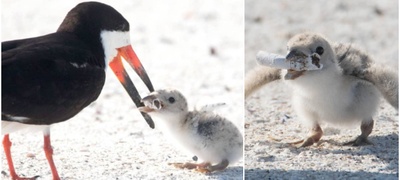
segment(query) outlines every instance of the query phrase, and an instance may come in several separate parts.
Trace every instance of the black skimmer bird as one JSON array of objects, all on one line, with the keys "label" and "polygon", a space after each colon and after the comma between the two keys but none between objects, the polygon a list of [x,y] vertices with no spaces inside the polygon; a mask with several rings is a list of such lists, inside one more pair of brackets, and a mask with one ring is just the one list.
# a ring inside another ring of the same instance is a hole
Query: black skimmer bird
[{"label": "black skimmer bird", "polygon": [[[97,99],[105,82],[106,66],[109,65],[137,106],[141,106],[141,98],[123,66],[121,56],[131,65],[150,91],[154,91],[152,84],[146,72],[131,46],[130,41],[129,23],[120,13],[110,6],[96,2],[87,2],[79,4],[69,12],[55,33],[38,37],[2,42],[2,133],[5,134],[3,144],[10,171],[11,179],[23,179],[16,174],[11,156],[9,133],[28,127],[40,128],[44,133],[44,150],[53,175],[53,179],[60,179],[52,158],[52,148],[50,142],[50,134],[49,125],[70,119],[91,103]],[[154,124],[148,114],[142,113],[150,127],[154,128]]]}]

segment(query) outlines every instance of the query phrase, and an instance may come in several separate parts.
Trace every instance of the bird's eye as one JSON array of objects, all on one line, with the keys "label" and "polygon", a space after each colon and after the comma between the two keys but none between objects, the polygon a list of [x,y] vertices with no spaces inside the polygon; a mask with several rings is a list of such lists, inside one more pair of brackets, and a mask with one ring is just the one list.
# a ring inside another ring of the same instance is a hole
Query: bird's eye
[{"label": "bird's eye", "polygon": [[172,97],[171,97],[167,100],[171,103],[174,103],[175,101],[176,100]]},{"label": "bird's eye", "polygon": [[316,49],[316,53],[320,55],[322,55],[324,51],[324,48],[320,46],[319,45]]}]

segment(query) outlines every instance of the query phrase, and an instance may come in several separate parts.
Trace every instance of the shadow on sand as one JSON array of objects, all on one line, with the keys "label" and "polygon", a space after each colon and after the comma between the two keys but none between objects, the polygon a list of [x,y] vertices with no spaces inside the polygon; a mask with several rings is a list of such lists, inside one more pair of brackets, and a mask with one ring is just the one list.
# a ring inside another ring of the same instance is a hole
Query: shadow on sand
[{"label": "shadow on sand", "polygon": [[[367,179],[398,179],[398,163],[393,163],[394,159],[398,159],[399,153],[399,139],[398,134],[393,133],[385,136],[372,136],[368,138],[374,145],[370,145],[357,147],[353,147],[346,149],[337,150],[323,149],[325,150],[310,148],[296,148],[284,143],[270,142],[265,141],[261,144],[275,146],[279,146],[282,148],[288,148],[294,154],[298,154],[304,151],[309,151],[323,155],[328,154],[344,154],[353,155],[357,154],[357,156],[372,155],[387,165],[383,170],[387,170],[391,171],[396,170],[397,174],[392,174],[376,172],[372,172],[360,171],[356,172],[344,171],[327,171],[305,170],[293,170],[271,169],[267,170],[258,168],[254,169],[245,169],[245,179],[282,179],[282,177],[289,179],[359,179],[362,177],[370,177]],[[265,157],[261,156],[257,158],[260,161],[269,162],[275,161],[275,157],[271,156]],[[324,142],[339,146],[342,146],[342,143],[329,140],[325,140]],[[303,174],[308,174],[305,177],[299,176]]]}]

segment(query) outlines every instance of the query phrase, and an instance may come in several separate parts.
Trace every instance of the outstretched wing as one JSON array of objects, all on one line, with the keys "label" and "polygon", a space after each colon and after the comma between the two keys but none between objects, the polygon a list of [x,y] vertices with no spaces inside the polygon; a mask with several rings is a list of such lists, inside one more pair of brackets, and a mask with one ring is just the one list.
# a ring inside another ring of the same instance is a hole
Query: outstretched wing
[{"label": "outstretched wing", "polygon": [[398,110],[398,71],[395,70],[387,66],[376,64],[370,56],[365,52],[349,44],[338,43],[334,45],[333,49],[334,48],[339,65],[343,71],[342,73],[345,75],[353,76],[372,83],[381,93],[386,100],[394,107]]},{"label": "outstretched wing", "polygon": [[264,85],[276,80],[279,80],[281,77],[281,70],[279,69],[269,67],[265,66],[256,66],[256,67],[247,73],[245,77],[245,99],[249,96]]}]

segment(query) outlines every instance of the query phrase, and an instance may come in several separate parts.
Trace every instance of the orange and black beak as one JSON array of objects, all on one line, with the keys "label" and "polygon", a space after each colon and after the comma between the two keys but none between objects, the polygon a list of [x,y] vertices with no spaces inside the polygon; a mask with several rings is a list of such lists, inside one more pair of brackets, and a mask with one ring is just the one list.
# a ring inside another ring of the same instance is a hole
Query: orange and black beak
[{"label": "orange and black beak", "polygon": [[[118,53],[116,57],[109,63],[110,68],[111,68],[131,98],[134,102],[137,107],[141,107],[145,105],[141,102],[141,98],[136,88],[127,73],[123,65],[121,59],[121,55],[135,71],[146,85],[150,92],[153,92],[154,90],[153,86],[145,70],[133,49],[132,49],[131,45],[126,45],[128,46],[121,47],[117,49]],[[148,114],[141,112],[142,115],[151,128],[154,128],[154,122]]]}]

